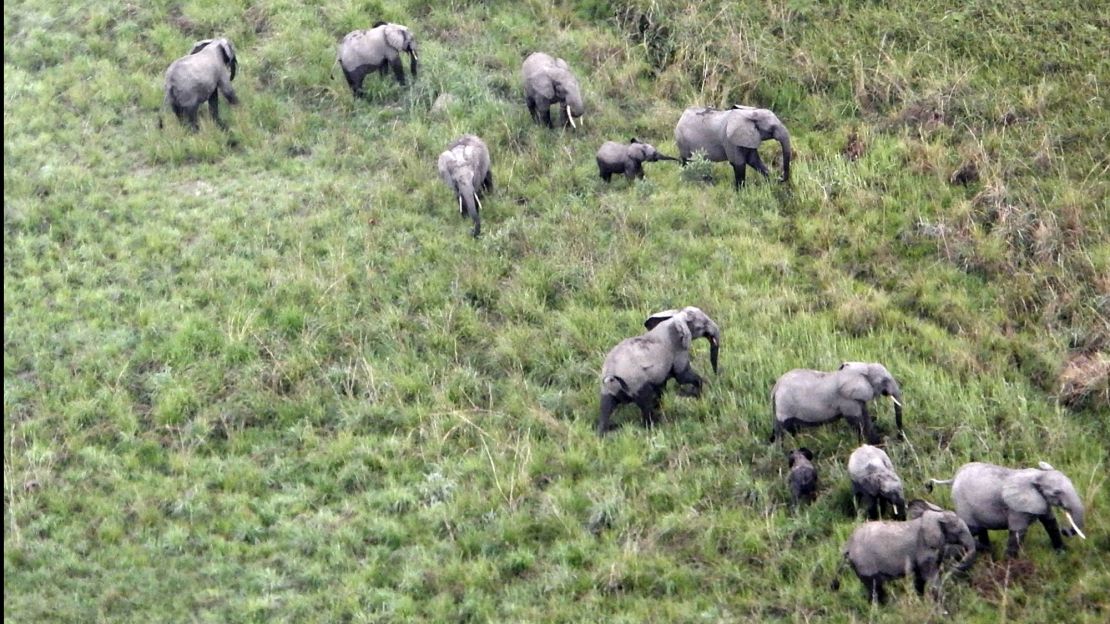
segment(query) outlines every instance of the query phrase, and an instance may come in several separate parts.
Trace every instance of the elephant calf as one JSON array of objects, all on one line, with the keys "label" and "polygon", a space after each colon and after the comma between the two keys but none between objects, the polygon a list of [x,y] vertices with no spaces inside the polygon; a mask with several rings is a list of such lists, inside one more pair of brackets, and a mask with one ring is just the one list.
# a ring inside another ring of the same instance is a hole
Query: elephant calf
[{"label": "elephant calf", "polygon": [[780,439],[784,431],[794,434],[799,427],[819,425],[844,418],[861,437],[866,436],[869,444],[877,444],[880,440],[867,409],[867,403],[877,396],[889,396],[893,400],[897,427],[902,430],[901,388],[887,369],[880,363],[845,362],[834,373],[805,369],[794,369],[781,376],[772,389],[771,399],[774,422],[770,443]]},{"label": "elephant calf", "polygon": [[902,481],[896,473],[889,456],[880,448],[869,445],[863,445],[856,449],[850,456],[848,463],[848,472],[851,480],[853,496],[858,506],[866,511],[869,520],[878,520],[880,510],[880,504],[885,502],[892,507],[894,519],[904,519],[905,505]]},{"label": "elephant calf", "polygon": [[568,124],[577,129],[573,116],[584,116],[584,106],[578,82],[565,60],[553,57],[544,53],[536,52],[528,56],[524,61],[522,67],[526,104],[531,115],[537,123],[544,123],[550,128],[554,127],[549,107],[557,102],[564,105]]},{"label": "elephant calf", "polygon": [[734,186],[738,189],[745,184],[746,167],[750,166],[765,177],[769,175],[768,169],[760,159],[757,150],[762,141],[773,139],[780,143],[783,155],[783,174],[780,181],[789,181],[792,154],[789,133],[776,115],[770,110],[737,105],[727,110],[698,107],[686,108],[675,128],[675,139],[678,146],[680,159],[684,166],[695,152],[701,152],[712,162],[728,161],[734,170]]},{"label": "elephant calf", "polygon": [[680,310],[669,310],[657,313],[648,318],[644,324],[649,331],[639,336],[623,340],[608,353],[602,368],[598,433],[602,436],[611,429],[610,416],[620,404],[634,403],[640,408],[643,426],[653,426],[659,399],[669,379],[674,378],[680,383],[692,386],[691,395],[699,395],[703,379],[693,370],[690,361],[691,341],[705,336],[710,343],[710,359],[713,370],[717,372],[720,333],[716,324],[699,308],[690,306]]},{"label": "elephant calf", "polygon": [[406,53],[410,55],[410,72],[415,80],[418,69],[418,58],[415,40],[408,28],[402,25],[384,22],[377,22],[369,30],[358,30],[348,33],[340,43],[337,58],[347,82],[355,98],[363,95],[362,86],[365,76],[376,69],[383,77],[390,67],[398,83],[402,85],[406,83],[401,54]]},{"label": "elephant calf", "polygon": [[474,224],[472,235],[476,238],[480,232],[480,220],[479,211],[481,207],[479,193],[493,192],[493,180],[489,152],[485,143],[475,135],[467,134],[454,141],[438,158],[438,170],[442,179],[454,192],[458,199],[460,214],[464,217],[469,215]]},{"label": "elephant calf", "polygon": [[[238,104],[238,99],[231,85],[237,73],[237,62],[234,47],[226,38],[203,40],[195,43],[189,54],[174,61],[167,70],[165,76],[165,94],[163,106],[169,106],[177,118],[185,122],[195,131],[199,128],[197,115],[200,105],[207,101],[213,121],[222,128],[226,129],[226,124],[219,118],[218,111],[219,94],[223,93],[229,104]],[[161,115],[157,124],[162,127]]]},{"label": "elephant calf", "polygon": [[1052,507],[1061,508],[1071,528],[1064,529],[1064,536],[1079,535],[1083,540],[1084,505],[1071,481],[1061,472],[1044,462],[1040,462],[1037,468],[1013,469],[987,463],[973,462],[962,465],[951,480],[942,481],[931,479],[927,487],[931,491],[934,484],[951,484],[957,514],[963,519],[977,539],[979,550],[989,552],[991,547],[987,530],[1009,529],[1006,557],[1016,557],[1019,551],[1022,539],[1030,524],[1039,520],[1045,528],[1055,549],[1061,550],[1065,547],[1057,521],[1053,513]]},{"label": "elephant calf", "polygon": [[677,158],[666,156],[658,152],[656,148],[650,144],[641,142],[633,138],[626,144],[609,141],[605,142],[598,151],[596,158],[600,176],[605,182],[609,182],[612,175],[623,173],[630,181],[636,178],[644,178],[643,166],[643,162],[655,162],[663,160],[677,161]]},{"label": "elephant calf", "polygon": [[811,502],[815,499],[817,486],[817,472],[812,463],[814,456],[809,449],[802,447],[787,454],[790,469],[789,478],[791,493],[792,506],[797,507],[800,501],[804,500]]},{"label": "elephant calf", "polygon": [[[863,585],[871,602],[885,603],[886,596],[883,586],[885,582],[913,573],[915,589],[920,596],[928,585],[934,598],[939,594],[939,571],[950,545],[959,547],[965,554],[957,566],[957,570],[966,571],[974,561],[974,541],[966,524],[953,512],[944,510],[925,501],[915,500],[910,505],[910,520],[905,522],[880,521],[866,522],[855,529],[842,551],[843,560],[835,573],[838,578],[846,564],[850,564]],[[839,588],[839,579],[834,577],[831,587],[834,591]]]}]

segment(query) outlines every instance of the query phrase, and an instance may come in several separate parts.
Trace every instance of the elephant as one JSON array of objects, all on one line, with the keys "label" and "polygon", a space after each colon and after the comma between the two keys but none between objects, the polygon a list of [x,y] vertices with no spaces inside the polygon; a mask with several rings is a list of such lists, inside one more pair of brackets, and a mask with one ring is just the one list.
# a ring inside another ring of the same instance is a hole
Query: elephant
[{"label": "elephant", "polygon": [[630,180],[644,177],[643,162],[672,161],[677,161],[677,158],[661,154],[653,145],[641,142],[633,137],[628,144],[624,144],[612,141],[605,142],[598,151],[596,158],[600,176],[605,182],[609,182],[612,175],[622,173]]},{"label": "elephant", "polygon": [[1084,524],[1084,505],[1072,483],[1064,474],[1045,462],[1039,462],[1038,468],[1012,469],[983,462],[970,462],[960,467],[952,480],[930,479],[926,488],[932,491],[934,484],[950,484],[957,514],[963,519],[977,539],[978,550],[991,552],[988,530],[1009,529],[1006,557],[1016,557],[1020,550],[1022,538],[1032,522],[1038,519],[1045,528],[1055,549],[1062,551],[1065,547],[1052,507],[1060,507],[1071,528],[1064,528],[1064,535],[1086,537],[1081,530]]},{"label": "elephant", "polygon": [[[174,61],[168,68],[165,74],[164,97],[163,106],[169,106],[178,119],[185,122],[194,131],[199,129],[197,114],[200,105],[207,101],[213,121],[222,129],[226,129],[226,124],[219,118],[218,111],[219,94],[223,93],[229,104],[237,105],[238,99],[231,85],[236,75],[238,65],[234,48],[231,42],[225,38],[201,40],[195,43],[189,54]],[[160,114],[157,125],[163,126]]]},{"label": "elephant", "polygon": [[795,509],[802,500],[811,502],[815,499],[817,484],[817,472],[812,463],[814,455],[808,448],[803,447],[787,453],[788,463],[790,469],[788,477],[791,491],[791,499],[792,505]]},{"label": "elephant", "polygon": [[689,396],[699,396],[703,381],[690,364],[690,349],[692,340],[704,337],[710,342],[710,359],[713,370],[717,373],[720,336],[719,326],[699,308],[691,306],[678,310],[667,310],[654,314],[645,321],[646,333],[622,341],[608,352],[601,373],[600,414],[597,426],[598,432],[602,436],[611,429],[610,416],[620,404],[635,403],[641,411],[642,424],[651,428],[656,422],[655,413],[659,400],[668,380],[674,378],[680,384],[690,386]]},{"label": "elephant", "polygon": [[905,503],[902,481],[896,473],[889,456],[880,448],[869,445],[862,445],[851,453],[848,463],[848,472],[851,480],[853,497],[859,506],[866,510],[868,519],[877,520],[879,516],[880,504],[886,502],[892,507],[894,519],[901,519],[905,517]]},{"label": "elephant", "polygon": [[902,432],[902,394],[898,383],[884,366],[878,363],[844,362],[834,373],[805,369],[794,369],[781,376],[774,385],[771,398],[774,426],[770,442],[780,439],[784,431],[794,434],[799,427],[817,425],[843,418],[862,436],[866,435],[869,444],[879,444],[879,437],[867,409],[867,403],[877,396],[887,396],[893,399],[897,429]]},{"label": "elephant", "polygon": [[955,567],[960,571],[967,571],[974,562],[975,544],[969,528],[957,514],[922,500],[916,500],[910,503],[910,519],[904,522],[890,521],[871,521],[862,524],[855,529],[842,551],[842,559],[831,586],[834,591],[839,588],[839,576],[846,565],[850,565],[862,583],[871,601],[881,603],[887,599],[883,584],[887,581],[913,573],[915,589],[922,596],[927,585],[934,599],[939,595],[940,567],[948,555],[958,548],[965,553]]},{"label": "elephant", "polygon": [[467,134],[454,141],[438,158],[438,170],[442,180],[454,191],[458,199],[460,213],[463,217],[470,216],[474,224],[472,235],[476,238],[480,232],[480,222],[479,211],[482,206],[478,195],[493,191],[493,179],[489,152],[485,143],[478,136]]},{"label": "elephant", "polygon": [[715,162],[729,161],[734,171],[734,187],[738,189],[745,184],[746,166],[750,166],[765,177],[769,177],[769,171],[759,157],[757,149],[762,141],[773,139],[780,143],[783,156],[783,172],[780,182],[789,182],[792,153],[789,133],[777,116],[770,110],[737,105],[725,111],[712,108],[693,107],[685,109],[675,129],[675,139],[678,146],[680,162],[685,166],[695,152],[702,152],[708,160]]},{"label": "elephant", "polygon": [[554,103],[560,103],[564,105],[567,121],[573,128],[577,128],[574,117],[582,117],[585,111],[578,82],[565,60],[538,52],[529,55],[523,62],[522,69],[526,104],[533,119],[538,123],[543,122],[550,128],[554,128],[549,106]]},{"label": "elephant", "polygon": [[398,83],[402,85],[407,84],[401,58],[401,53],[408,53],[410,57],[410,72],[414,80],[417,76],[418,68],[418,57],[416,43],[409,29],[402,25],[379,21],[375,23],[371,29],[354,31],[347,34],[341,42],[338,49],[337,60],[342,69],[347,82],[355,98],[363,96],[362,86],[365,76],[376,69],[382,76],[386,76],[387,68],[391,68]]}]

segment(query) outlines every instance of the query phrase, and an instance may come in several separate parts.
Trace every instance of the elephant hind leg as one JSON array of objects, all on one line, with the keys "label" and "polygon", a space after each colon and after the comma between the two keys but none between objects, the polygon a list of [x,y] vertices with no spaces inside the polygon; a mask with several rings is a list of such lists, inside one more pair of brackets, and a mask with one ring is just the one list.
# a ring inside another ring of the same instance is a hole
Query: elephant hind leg
[{"label": "elephant hind leg", "polygon": [[492,170],[486,171],[486,175],[481,184],[481,187],[484,193],[488,193],[493,192],[494,188],[494,184]]},{"label": "elephant hind leg", "polygon": [[656,413],[659,405],[659,396],[657,392],[650,388],[645,390],[635,401],[641,412],[641,418],[642,426],[649,429],[653,428],[658,421]]},{"label": "elephant hind leg", "polygon": [[365,96],[362,87],[366,74],[374,68],[368,65],[356,67],[352,70],[348,70],[343,66],[344,76],[351,90],[354,97],[359,98]]},{"label": "elephant hind leg", "polygon": [[991,553],[992,548],[988,530],[980,527],[969,527],[969,530],[976,539],[976,549],[981,552]]},{"label": "elephant hind leg", "polygon": [[603,394],[601,398],[600,413],[597,425],[597,431],[599,436],[603,436],[610,431],[616,428],[611,422],[611,415],[621,402],[614,396]]},{"label": "elephant hind leg", "polygon": [[210,113],[213,120],[221,129],[226,130],[228,125],[219,117],[219,104],[218,91],[214,91],[208,99]]},{"label": "elephant hind leg", "polygon": [[861,578],[865,587],[869,599],[872,603],[883,604],[886,602],[886,593],[881,579],[879,575],[864,577]]}]

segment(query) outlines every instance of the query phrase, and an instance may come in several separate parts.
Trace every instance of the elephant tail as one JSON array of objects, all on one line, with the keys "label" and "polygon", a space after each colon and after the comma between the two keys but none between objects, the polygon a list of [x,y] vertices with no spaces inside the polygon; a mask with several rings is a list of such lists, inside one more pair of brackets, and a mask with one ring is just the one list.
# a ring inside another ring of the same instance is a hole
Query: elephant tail
[{"label": "elephant tail", "polygon": [[160,130],[164,128],[163,117],[163,112],[170,107],[174,98],[172,85],[167,85],[165,88],[164,98],[161,106],[159,107],[157,115],[157,125]]},{"label": "elephant tail", "polygon": [[935,485],[951,485],[955,479],[941,480],[933,479],[929,479],[926,483],[926,489],[928,492],[932,492]]},{"label": "elephant tail", "polygon": [[830,583],[829,589],[835,592],[839,590],[840,586],[840,577],[849,562],[848,553],[846,549],[842,554],[842,557],[834,572],[832,581]]},{"label": "elephant tail", "polygon": [[631,394],[630,389],[626,382],[621,377],[614,375],[608,375],[603,378],[603,384],[611,387],[611,384],[616,383],[624,393],[629,395]]}]

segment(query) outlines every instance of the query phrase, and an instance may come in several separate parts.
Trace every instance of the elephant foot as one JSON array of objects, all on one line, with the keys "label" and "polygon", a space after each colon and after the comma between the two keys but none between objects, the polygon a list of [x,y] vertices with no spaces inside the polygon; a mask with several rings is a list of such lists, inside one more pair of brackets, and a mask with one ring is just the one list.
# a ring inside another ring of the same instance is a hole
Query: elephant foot
[{"label": "elephant foot", "polygon": [[700,387],[694,386],[680,386],[677,392],[680,396],[687,397],[700,397],[701,391]]}]

